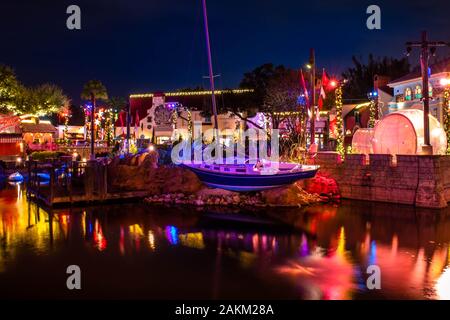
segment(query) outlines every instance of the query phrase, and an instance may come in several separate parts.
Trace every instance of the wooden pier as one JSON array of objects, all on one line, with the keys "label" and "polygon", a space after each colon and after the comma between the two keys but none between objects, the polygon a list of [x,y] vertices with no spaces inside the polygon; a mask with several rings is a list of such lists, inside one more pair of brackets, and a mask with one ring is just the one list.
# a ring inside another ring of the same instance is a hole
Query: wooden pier
[{"label": "wooden pier", "polygon": [[80,161],[72,161],[72,157],[62,157],[59,159],[49,159],[44,162],[35,161],[31,160],[27,162],[28,175],[27,186],[27,194],[29,198],[41,202],[50,207],[57,205],[82,203],[103,202],[117,200],[143,198],[149,196],[149,192],[144,190],[129,191],[109,190],[108,185],[108,174],[107,165],[96,160],[84,162]]}]

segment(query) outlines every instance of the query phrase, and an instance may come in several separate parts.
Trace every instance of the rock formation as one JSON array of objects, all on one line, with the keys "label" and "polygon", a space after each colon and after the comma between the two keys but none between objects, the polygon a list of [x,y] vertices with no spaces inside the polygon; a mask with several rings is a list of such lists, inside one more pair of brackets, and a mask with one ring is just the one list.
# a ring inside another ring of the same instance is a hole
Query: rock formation
[{"label": "rock formation", "polygon": [[113,159],[108,166],[108,187],[115,191],[146,191],[151,195],[145,200],[149,203],[176,204],[187,204],[197,206],[243,206],[250,207],[273,206],[289,206],[293,207],[313,204],[325,200],[316,193],[309,193],[302,188],[299,183],[260,192],[241,193],[209,188],[203,185],[194,173],[189,170],[175,166],[158,166],[158,153],[154,151],[149,153]]}]

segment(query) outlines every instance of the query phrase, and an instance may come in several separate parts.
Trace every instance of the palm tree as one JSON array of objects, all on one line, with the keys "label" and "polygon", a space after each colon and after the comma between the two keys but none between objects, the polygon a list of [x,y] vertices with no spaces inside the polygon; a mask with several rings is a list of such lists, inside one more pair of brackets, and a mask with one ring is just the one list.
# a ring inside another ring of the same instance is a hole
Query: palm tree
[{"label": "palm tree", "polygon": [[94,143],[95,136],[94,131],[94,119],[96,104],[96,99],[107,100],[108,96],[106,88],[100,81],[96,80],[90,80],[84,85],[83,90],[81,94],[81,98],[86,100],[90,100],[92,105],[91,116],[91,149],[90,160],[95,160]]}]

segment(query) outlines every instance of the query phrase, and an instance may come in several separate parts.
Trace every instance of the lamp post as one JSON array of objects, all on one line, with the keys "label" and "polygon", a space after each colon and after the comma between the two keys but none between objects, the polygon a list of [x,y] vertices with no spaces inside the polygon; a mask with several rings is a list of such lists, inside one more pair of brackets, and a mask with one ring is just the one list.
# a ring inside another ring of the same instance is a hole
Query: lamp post
[{"label": "lamp post", "polygon": [[422,147],[422,154],[427,155],[433,154],[433,149],[430,143],[429,116],[429,70],[428,66],[429,58],[430,54],[434,55],[437,47],[450,46],[450,44],[443,41],[429,41],[427,38],[427,32],[422,30],[421,41],[413,42],[406,42],[407,50],[407,55],[409,55],[412,50],[412,47],[419,47],[421,51],[420,56],[420,60],[422,80],[423,101],[424,105],[423,109],[424,113],[424,144]]}]

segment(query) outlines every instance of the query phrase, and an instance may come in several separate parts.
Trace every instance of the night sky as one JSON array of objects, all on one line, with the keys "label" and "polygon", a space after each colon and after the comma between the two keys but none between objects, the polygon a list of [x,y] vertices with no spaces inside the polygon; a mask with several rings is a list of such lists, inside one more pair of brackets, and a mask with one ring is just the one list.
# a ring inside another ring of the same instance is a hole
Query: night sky
[{"label": "night sky", "polygon": [[[77,104],[83,84],[90,79],[99,79],[106,85],[110,96],[124,96],[133,93],[176,89],[201,85],[208,87],[208,82],[201,77],[207,74],[207,62],[204,44],[203,21],[200,0],[92,0],[88,1],[2,0],[0,4],[0,63],[12,66],[21,81],[28,85],[50,82],[58,84]],[[307,61],[310,47],[316,48],[318,66],[326,68],[328,72],[338,74],[351,64],[351,55],[366,56],[370,51],[376,55],[402,57],[405,50],[404,41],[419,39],[422,28],[428,30],[432,39],[450,41],[450,0],[404,1],[382,1],[316,0],[310,1],[286,0],[207,0],[215,73],[222,75],[217,80],[217,88],[234,87],[238,85],[243,73],[265,62],[272,62],[298,68]],[[66,28],[66,7],[71,4],[80,5],[82,13],[82,31],[71,31]],[[382,29],[373,31],[366,29],[366,7],[374,3],[381,7]],[[439,53],[442,57],[450,52],[441,49]],[[416,57],[411,57],[411,63],[416,64]]]}]

